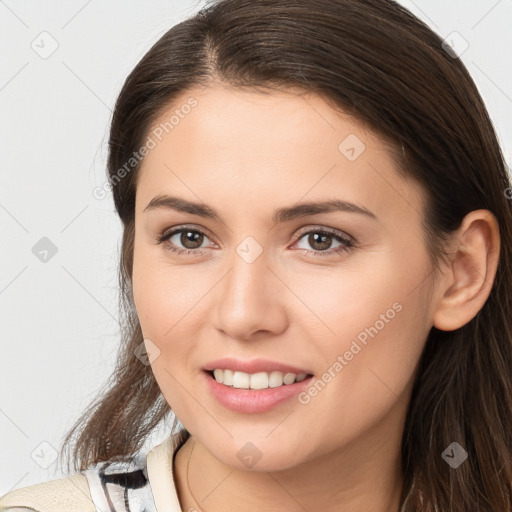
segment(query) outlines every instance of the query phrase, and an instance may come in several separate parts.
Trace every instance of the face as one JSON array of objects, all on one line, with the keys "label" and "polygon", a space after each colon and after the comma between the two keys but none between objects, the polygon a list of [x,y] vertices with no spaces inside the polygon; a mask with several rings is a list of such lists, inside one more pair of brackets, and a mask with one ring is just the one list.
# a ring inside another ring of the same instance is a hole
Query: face
[{"label": "face", "polygon": [[[388,145],[357,120],[331,108],[320,96],[277,93],[265,94],[213,86],[204,90],[194,89],[181,96],[157,119],[156,128],[175,116],[172,129],[153,131],[154,147],[145,155],[137,181],[133,279],[134,300],[155,376],[166,400],[185,427],[221,462],[242,469],[239,453],[249,440],[263,456],[257,470],[277,470],[295,466],[319,456],[350,449],[377,432],[382,437],[403,422],[416,366],[432,323],[432,310],[424,295],[431,269],[422,232],[423,201],[419,186],[399,176]],[[212,377],[203,370],[209,362],[226,357],[249,362],[261,358],[296,367],[314,376],[299,383],[291,396],[263,410],[237,399],[236,391],[231,390],[232,406],[227,408],[212,391]],[[151,201],[165,195],[204,207],[206,212],[174,207],[171,201]],[[325,208],[298,208],[303,203],[330,203],[339,207]]]}]

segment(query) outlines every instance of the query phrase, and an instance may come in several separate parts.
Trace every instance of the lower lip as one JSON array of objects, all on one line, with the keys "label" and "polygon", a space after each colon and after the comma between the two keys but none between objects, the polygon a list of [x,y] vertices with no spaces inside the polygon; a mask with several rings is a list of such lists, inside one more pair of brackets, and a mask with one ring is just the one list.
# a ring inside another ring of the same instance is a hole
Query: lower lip
[{"label": "lower lip", "polygon": [[219,403],[228,409],[238,412],[247,413],[260,413],[268,411],[276,407],[280,404],[290,399],[306,389],[312,381],[312,377],[308,377],[302,381],[287,385],[285,384],[275,388],[269,388],[260,390],[240,389],[233,388],[219,383],[207,372],[203,371],[207,386]]}]

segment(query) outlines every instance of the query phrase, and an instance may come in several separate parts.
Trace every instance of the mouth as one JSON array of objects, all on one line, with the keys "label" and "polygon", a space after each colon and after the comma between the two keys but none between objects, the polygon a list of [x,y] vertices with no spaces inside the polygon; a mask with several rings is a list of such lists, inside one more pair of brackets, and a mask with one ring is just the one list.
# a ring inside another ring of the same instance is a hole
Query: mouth
[{"label": "mouth", "polygon": [[314,375],[310,373],[297,373],[276,371],[268,372],[260,372],[251,374],[230,370],[217,369],[213,370],[203,370],[212,380],[229,388],[236,390],[254,391],[270,389],[289,386],[303,381],[311,379]]},{"label": "mouth", "polygon": [[[306,390],[311,384],[314,377],[311,373],[297,375],[289,373],[284,375],[280,372],[274,371],[269,374],[262,372],[252,375],[220,369],[211,370],[203,369],[202,372],[207,389],[212,397],[223,407],[237,413],[249,414],[264,413],[268,412],[291,401]],[[227,372],[227,382],[224,382],[225,372]]]}]

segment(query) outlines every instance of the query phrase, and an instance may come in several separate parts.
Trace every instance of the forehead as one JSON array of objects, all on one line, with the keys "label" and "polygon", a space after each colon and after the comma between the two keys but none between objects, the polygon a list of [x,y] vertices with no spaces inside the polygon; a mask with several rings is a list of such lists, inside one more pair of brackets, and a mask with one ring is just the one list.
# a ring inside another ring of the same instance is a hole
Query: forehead
[{"label": "forehead", "polygon": [[421,190],[415,183],[407,181],[398,174],[390,145],[357,119],[331,107],[322,97],[314,94],[287,92],[266,93],[217,86],[189,90],[178,97],[165,109],[153,124],[147,135],[154,140],[154,147],[144,157],[139,171],[137,191],[138,202],[137,210],[141,211],[152,197],[159,194],[179,195],[193,201],[210,199],[207,203],[234,209],[263,206],[272,203],[277,207],[304,199],[336,198],[356,201],[366,206],[378,215],[410,214],[416,204],[416,215],[421,209]]}]

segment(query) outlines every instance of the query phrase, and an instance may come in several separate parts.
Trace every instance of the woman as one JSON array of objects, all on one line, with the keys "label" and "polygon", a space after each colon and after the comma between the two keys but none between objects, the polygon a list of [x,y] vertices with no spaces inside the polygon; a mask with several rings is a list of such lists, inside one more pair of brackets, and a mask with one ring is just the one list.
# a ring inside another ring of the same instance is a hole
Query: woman
[{"label": "woman", "polygon": [[[109,180],[124,229],[120,273],[126,316],[122,349],[112,387],[92,405],[66,438],[78,475],[8,493],[0,503],[0,511],[26,506],[41,510],[135,510],[246,510],[501,511],[511,511],[512,454],[511,204],[507,197],[510,185],[499,144],[480,95],[462,63],[429,28],[403,8],[388,0],[219,0],[166,33],[131,72],[117,100],[109,138]],[[138,453],[146,437],[173,411],[183,427],[144,457]]]}]

